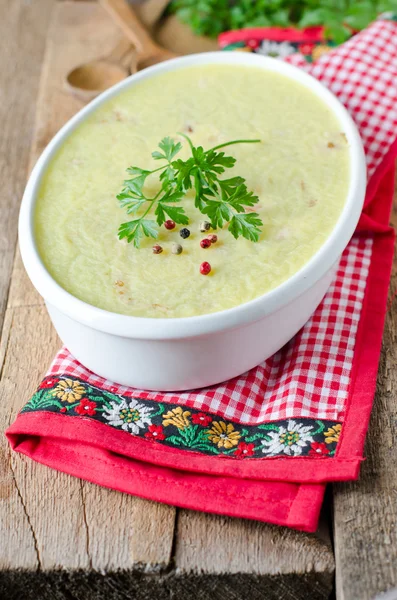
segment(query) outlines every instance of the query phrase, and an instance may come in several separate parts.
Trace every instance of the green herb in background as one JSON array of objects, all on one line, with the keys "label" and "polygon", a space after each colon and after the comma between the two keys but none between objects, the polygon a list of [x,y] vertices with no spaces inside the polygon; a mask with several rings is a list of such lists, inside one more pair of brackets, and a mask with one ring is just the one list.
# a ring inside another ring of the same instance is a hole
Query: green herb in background
[{"label": "green herb in background", "polygon": [[[243,143],[257,143],[261,140],[237,140],[221,144],[205,151],[201,146],[195,147],[188,136],[180,134],[187,140],[191,151],[191,156],[186,160],[173,160],[182,148],[182,144],[169,137],[164,138],[159,144],[160,151],[154,151],[151,156],[156,160],[167,161],[162,167],[149,171],[134,166],[127,169],[132,178],[124,181],[123,190],[117,197],[122,208],[126,209],[128,215],[141,210],[143,215],[120,225],[118,235],[120,239],[126,238],[128,242],[133,242],[138,249],[143,236],[157,238],[159,227],[169,218],[177,224],[188,224],[189,220],[183,208],[177,205],[189,189],[195,188],[195,207],[208,217],[214,229],[223,227],[224,223],[228,223],[228,229],[236,239],[240,236],[255,242],[259,240],[260,228],[263,224],[256,212],[245,213],[245,207],[251,207],[258,202],[259,198],[247,189],[244,178],[238,176],[227,179],[220,179],[219,175],[235,165],[237,159],[217,150],[227,146]],[[159,173],[160,189],[153,197],[147,196],[144,187],[147,177],[154,173]],[[156,220],[147,218],[150,212],[154,213]]]},{"label": "green herb in background", "polygon": [[389,11],[397,11],[397,0],[321,0],[257,0],[172,0],[169,10],[177,15],[180,20],[190,26],[195,33],[215,38],[222,32],[235,29],[270,26],[287,26],[292,25],[303,28],[308,26],[325,25],[326,36],[338,44],[343,42],[350,37],[352,31],[358,31],[364,28],[380,14]]}]

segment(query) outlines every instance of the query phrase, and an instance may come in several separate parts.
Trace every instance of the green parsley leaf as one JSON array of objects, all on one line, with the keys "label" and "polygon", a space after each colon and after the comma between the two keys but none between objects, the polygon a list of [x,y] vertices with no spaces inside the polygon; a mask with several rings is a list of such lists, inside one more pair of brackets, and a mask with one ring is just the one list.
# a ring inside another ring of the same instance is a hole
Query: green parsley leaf
[{"label": "green parsley leaf", "polygon": [[248,213],[244,214],[235,214],[231,220],[228,229],[237,240],[240,235],[251,241],[256,242],[259,240],[259,236],[261,232],[260,228],[263,224],[257,213]]},{"label": "green parsley leaf", "polygon": [[224,197],[227,201],[236,211],[241,212],[245,212],[245,206],[251,207],[258,202],[259,198],[252,192],[248,191],[245,184],[241,184],[230,192],[232,193],[228,192],[223,187]]},{"label": "green parsley leaf", "polygon": [[128,243],[129,242],[133,241],[135,247],[138,248],[140,247],[140,243],[143,236],[157,238],[158,234],[158,230],[155,221],[150,220],[141,218],[138,218],[125,223],[121,224],[119,228],[119,234],[118,236],[120,240],[126,238]]},{"label": "green parsley leaf", "polygon": [[156,160],[160,159],[164,159],[171,162],[175,155],[181,150],[182,146],[180,142],[175,143],[173,139],[169,137],[164,137],[159,144],[159,148],[164,152],[162,153],[156,151],[152,153],[152,157],[156,159]]},{"label": "green parsley leaf", "polygon": [[125,208],[128,214],[138,211],[145,203],[147,199],[141,198],[142,199],[136,198],[132,198],[130,194],[122,192],[116,196],[119,201],[121,208]]},{"label": "green parsley leaf", "polygon": [[223,202],[219,200],[214,200],[210,199],[212,200],[208,200],[202,212],[208,216],[211,222],[211,226],[215,229],[223,227],[224,223],[230,221],[233,217],[233,213],[230,209],[227,203]]},{"label": "green parsley leaf", "polygon": [[155,214],[157,218],[157,222],[160,227],[167,219],[167,215],[171,219],[176,223],[185,225],[189,223],[189,220],[183,208],[181,207],[170,206],[159,202],[156,207]]}]

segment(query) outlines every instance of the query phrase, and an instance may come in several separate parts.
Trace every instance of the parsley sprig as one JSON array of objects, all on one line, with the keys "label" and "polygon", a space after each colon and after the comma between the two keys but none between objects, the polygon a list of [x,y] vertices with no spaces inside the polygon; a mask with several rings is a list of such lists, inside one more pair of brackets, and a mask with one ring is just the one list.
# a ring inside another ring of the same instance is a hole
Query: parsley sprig
[{"label": "parsley sprig", "polygon": [[[190,222],[183,207],[178,205],[190,188],[195,190],[195,206],[200,212],[208,217],[214,229],[221,228],[227,223],[228,229],[236,239],[241,236],[254,242],[258,241],[263,223],[256,212],[244,212],[255,205],[259,199],[253,192],[248,190],[244,178],[237,176],[226,179],[219,179],[225,170],[234,167],[236,158],[227,155],[221,149],[231,145],[243,143],[257,143],[261,140],[234,140],[206,150],[201,146],[195,147],[189,137],[184,134],[179,134],[187,140],[192,155],[187,160],[175,159],[183,145],[169,137],[163,138],[159,144],[159,151],[152,152],[152,158],[166,163],[156,169],[148,170],[133,166],[126,169],[131,178],[124,181],[122,191],[117,197],[121,206],[129,215],[141,212],[140,216],[121,224],[118,233],[119,239],[125,238],[138,248],[143,237],[157,238],[159,228],[168,218],[181,225],[186,225]],[[148,196],[144,188],[147,178],[154,173],[159,173],[160,188],[154,196]],[[156,219],[148,218],[150,212]]]}]

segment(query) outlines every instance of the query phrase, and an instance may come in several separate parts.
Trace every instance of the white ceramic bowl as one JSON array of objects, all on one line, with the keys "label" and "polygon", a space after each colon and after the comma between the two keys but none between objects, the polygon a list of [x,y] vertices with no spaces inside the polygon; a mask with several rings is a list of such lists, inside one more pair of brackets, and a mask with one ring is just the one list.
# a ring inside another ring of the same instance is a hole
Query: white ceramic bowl
[{"label": "white ceramic bowl", "polygon": [[[236,52],[214,52],[178,58],[154,66],[134,75],[105,92],[83,109],[62,128],[43,152],[31,174],[22,202],[19,223],[19,236],[22,258],[28,274],[35,287],[45,300],[49,314],[59,335],[72,354],[85,366],[99,375],[122,384],[150,390],[184,390],[211,385],[238,375],[257,365],[279,349],[302,327],[321,301],[330,283],[339,259],[356,227],[364,199],[366,180],[365,158],[361,141],[355,125],[344,107],[322,84],[302,71],[281,61],[256,55]],[[210,63],[253,66],[280,73],[306,86],[324,102],[336,116],[348,140],[351,165],[350,184],[343,212],[326,242],[304,267],[277,288],[249,302],[221,312],[188,318],[155,319],[120,315],[91,306],[68,293],[48,273],[38,253],[34,238],[33,216],[37,195],[42,177],[53,155],[73,130],[93,111],[105,101],[145,79],[180,68]]]}]

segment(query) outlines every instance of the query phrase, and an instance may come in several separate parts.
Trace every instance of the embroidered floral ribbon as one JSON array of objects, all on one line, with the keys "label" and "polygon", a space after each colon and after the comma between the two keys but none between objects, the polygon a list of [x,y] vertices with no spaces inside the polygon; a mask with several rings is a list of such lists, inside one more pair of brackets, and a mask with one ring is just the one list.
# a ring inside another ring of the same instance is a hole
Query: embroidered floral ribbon
[{"label": "embroidered floral ribbon", "polygon": [[316,458],[333,457],[341,430],[341,423],[329,420],[311,419],[286,419],[275,422],[250,426],[243,426],[201,411],[186,408],[173,404],[165,404],[139,398],[130,398],[95,387],[80,379],[62,376],[58,377],[51,376],[44,379],[37,391],[23,409],[22,413],[41,411],[60,413],[72,416],[83,416],[146,439],[177,448],[209,455],[220,455],[233,458],[259,458],[283,456],[308,456]]}]

